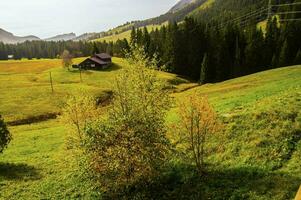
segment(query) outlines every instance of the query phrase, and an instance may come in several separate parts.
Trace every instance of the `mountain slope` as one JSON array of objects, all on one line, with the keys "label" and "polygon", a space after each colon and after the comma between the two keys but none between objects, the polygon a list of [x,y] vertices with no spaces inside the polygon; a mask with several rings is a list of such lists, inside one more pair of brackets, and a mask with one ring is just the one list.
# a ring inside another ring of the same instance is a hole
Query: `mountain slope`
[{"label": "mountain slope", "polygon": [[45,39],[45,41],[66,41],[75,39],[77,37],[75,33],[70,33],[66,34],[63,34],[59,35],[49,38]]},{"label": "mountain slope", "polygon": [[7,43],[11,44],[20,43],[27,41],[39,40],[41,39],[35,36],[31,36],[33,35],[23,37],[15,36],[15,35],[0,28],[0,42]]},{"label": "mountain slope", "polygon": [[196,0],[183,0],[179,1],[176,5],[171,8],[169,12],[175,12],[183,8],[189,4],[195,1]]},{"label": "mountain slope", "polygon": [[[151,19],[129,22],[128,22],[123,25],[119,26],[114,29],[107,31],[100,39],[103,37],[109,37],[107,36],[122,34],[132,29],[133,27],[138,28],[146,26],[156,26],[160,25],[165,24],[170,21],[179,22],[183,20],[187,15],[195,10],[208,1],[206,0],[181,0],[169,11],[168,12],[157,17],[151,18]],[[123,39],[124,38],[118,37],[119,39]]]},{"label": "mountain slope", "polygon": [[230,20],[234,17],[245,15],[250,12],[256,10],[260,8],[267,8],[268,4],[268,0],[239,0],[241,1],[235,0],[207,0],[204,4],[199,7],[189,14],[189,16],[208,22],[213,21],[221,21]]},{"label": "mountain slope", "polygon": [[129,22],[105,33],[102,37],[121,34],[117,38],[122,39],[123,32],[129,31],[134,27],[136,28],[151,25],[160,25],[169,21],[175,22],[179,22],[183,20],[187,16],[195,18],[209,23],[213,21],[218,21],[222,22],[233,19],[233,17],[236,17],[244,15],[259,8],[267,7],[268,3],[268,0],[251,0],[253,1],[245,0],[238,1],[236,0],[180,0],[177,4],[170,9],[170,11],[160,16],[145,20]]}]

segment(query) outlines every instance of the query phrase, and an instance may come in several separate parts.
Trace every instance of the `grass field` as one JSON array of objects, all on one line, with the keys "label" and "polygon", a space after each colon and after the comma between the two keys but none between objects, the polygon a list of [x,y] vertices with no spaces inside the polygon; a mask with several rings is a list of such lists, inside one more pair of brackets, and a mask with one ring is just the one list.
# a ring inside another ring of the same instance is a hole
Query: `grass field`
[{"label": "grass field", "polygon": [[[183,101],[185,97],[193,92],[198,92],[208,96],[210,101],[218,113],[220,118],[225,124],[225,133],[221,135],[211,137],[208,146],[213,149],[218,146],[218,152],[209,156],[207,160],[210,168],[205,178],[201,179],[193,175],[188,164],[180,162],[175,155],[173,168],[165,174],[164,184],[155,189],[156,193],[154,198],[179,199],[208,199],[277,199],[282,200],[293,199],[301,182],[301,66],[292,66],[263,72],[215,84],[209,84],[201,86],[191,83],[183,83],[176,86],[172,95],[176,101]],[[79,174],[78,165],[70,149],[66,148],[65,143],[67,131],[63,124],[58,120],[50,120],[36,124],[8,127],[13,135],[13,139],[7,150],[0,157],[0,199],[99,199],[89,180]],[[111,89],[115,76],[126,64],[122,59],[114,58],[114,65],[110,70],[99,72],[89,71],[83,74],[84,83],[80,83],[78,71],[69,72],[61,68],[59,60],[15,61],[0,62],[0,110],[6,120],[10,121],[51,112],[59,112],[61,103],[67,94],[76,91],[80,86],[95,95],[100,95],[104,92]],[[175,103],[166,120],[170,123],[177,120],[177,107]],[[176,76],[168,73],[159,73],[161,77],[174,84],[177,82]],[[51,93],[49,82],[49,71],[53,74],[55,93]],[[171,132],[169,137],[178,137]]]},{"label": "grass field", "polygon": [[13,134],[13,140],[8,150],[0,158],[0,199],[67,199],[80,197],[85,197],[89,199],[87,195],[94,195],[89,192],[89,182],[78,178],[76,174],[78,166],[72,155],[64,146],[65,136],[66,131],[63,125],[56,121],[49,121],[36,124],[23,126],[11,127],[10,130]]},{"label": "grass field", "polygon": [[[97,96],[101,96],[107,91],[111,90],[111,86],[113,85],[115,75],[122,67],[126,65],[122,59],[114,58],[113,60],[114,64],[111,68],[105,71],[96,71],[98,72],[87,71],[82,73],[83,82],[80,81],[80,75],[78,70],[67,71],[61,67],[61,61],[57,59],[51,60],[14,61],[4,61],[0,62],[0,94],[0,109],[2,114],[8,122],[49,113],[59,112],[59,108],[65,97],[69,94],[75,92],[78,88],[82,88],[91,93]],[[161,73],[161,76],[167,80],[175,78],[175,75],[171,75],[166,73]],[[54,93],[51,92],[50,77],[49,71],[51,72],[53,81]],[[78,63],[85,58],[79,58],[74,60],[75,63]]]}]

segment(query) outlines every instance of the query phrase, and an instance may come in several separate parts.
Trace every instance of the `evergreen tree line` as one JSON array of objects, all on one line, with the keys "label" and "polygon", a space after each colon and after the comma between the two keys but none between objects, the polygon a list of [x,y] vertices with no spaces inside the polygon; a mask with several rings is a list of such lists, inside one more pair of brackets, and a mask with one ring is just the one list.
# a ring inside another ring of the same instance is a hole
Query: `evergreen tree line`
[{"label": "evergreen tree line", "polygon": [[13,44],[5,44],[0,42],[0,60],[7,60],[9,55],[13,55],[15,59],[19,59],[26,58],[30,59],[35,58],[39,59],[40,58],[57,58],[61,55],[64,50],[68,50],[72,55],[74,57],[89,56],[95,52],[95,45],[100,53],[105,52],[115,56],[123,57],[124,55],[123,49],[128,49],[128,44],[126,40],[119,40],[115,43],[111,42],[95,42],[97,43],[78,41],[80,42],[72,41],[49,42],[45,41],[27,41],[23,43]]},{"label": "evergreen tree line", "polygon": [[130,45],[143,47],[147,57],[151,59],[155,56],[158,61],[158,67],[174,73],[188,77],[195,80],[200,80],[204,83],[221,81],[253,73],[273,68],[297,64],[301,64],[301,42],[300,38],[301,32],[301,22],[279,23],[276,18],[269,20],[265,31],[256,27],[256,25],[243,29],[236,25],[230,24],[221,30],[213,26],[209,26],[205,23],[196,21],[192,18],[187,18],[180,25],[176,23],[172,23],[159,29],[154,30],[149,33],[147,29],[133,29],[131,34]]}]

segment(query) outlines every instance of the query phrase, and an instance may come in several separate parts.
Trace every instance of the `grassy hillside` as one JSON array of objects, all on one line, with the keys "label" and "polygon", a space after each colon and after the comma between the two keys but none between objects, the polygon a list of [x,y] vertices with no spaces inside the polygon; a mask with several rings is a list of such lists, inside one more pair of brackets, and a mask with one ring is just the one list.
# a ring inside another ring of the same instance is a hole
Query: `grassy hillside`
[{"label": "grassy hillside", "polygon": [[[0,199],[38,199],[42,198],[51,199],[75,199],[81,197],[90,199],[97,194],[91,192],[91,186],[88,180],[83,180],[77,173],[78,165],[71,152],[65,145],[65,139],[68,131],[59,120],[49,120],[49,121],[26,125],[8,127],[13,135],[13,140],[5,154],[0,156]],[[61,67],[61,60],[38,60],[4,61],[0,61],[0,109],[1,113],[8,122],[24,119],[46,114],[60,112],[61,104],[67,95],[76,92],[79,88],[83,88],[95,96],[101,96],[111,89],[114,83],[115,77],[126,64],[124,60],[117,58],[113,58],[113,66],[105,71],[87,71],[82,73],[83,83],[80,82],[78,70],[67,71]],[[163,79],[171,83],[177,83],[177,81],[185,81],[178,78],[175,75],[163,72],[159,72],[159,76]],[[54,84],[54,93],[51,93],[49,81],[49,72],[52,73]],[[85,58],[78,58],[73,61],[77,63]]]},{"label": "grassy hillside", "polygon": [[[225,123],[225,133],[221,136],[212,136],[207,145],[213,149],[218,146],[218,153],[209,156],[208,161],[211,167],[207,177],[202,181],[193,176],[187,179],[193,182],[175,187],[175,194],[179,195],[183,195],[183,199],[192,197],[191,194],[196,194],[203,195],[209,199],[292,199],[296,193],[301,181],[301,166],[299,161],[301,153],[301,66],[293,66],[295,67],[282,68],[259,73],[244,77],[231,80],[221,83],[204,85],[187,91],[175,94],[175,98],[181,101],[184,97],[193,92],[198,92],[208,96],[211,103],[215,108],[219,115],[221,120]],[[176,121],[177,117],[176,112],[176,106],[169,116],[169,121]],[[181,194],[180,190],[185,190],[190,187],[185,194]],[[187,181],[186,173],[181,177]],[[200,190],[205,192],[200,194]]]},{"label": "grassy hillside", "polygon": [[125,39],[123,38],[129,39],[130,33],[132,27],[138,28],[143,27],[148,27],[149,32],[150,31],[155,28],[158,28],[169,21],[174,21],[179,22],[183,21],[186,16],[190,15],[190,13],[196,13],[198,9],[199,10],[204,10],[208,8],[213,4],[215,0],[195,0],[190,4],[174,12],[168,12],[156,17],[144,20],[137,21],[129,23],[124,24],[106,32],[109,36],[102,37],[98,39],[95,40],[98,41],[111,41],[115,42],[118,39]]},{"label": "grassy hillside", "polygon": [[[119,38],[119,40],[126,39],[129,41],[131,32],[131,30],[129,30],[116,34],[114,34],[107,36],[97,39],[91,41],[97,41],[104,42],[102,41],[111,42],[116,42]],[[150,25],[146,26],[149,32],[150,31],[155,30],[157,28],[159,29],[161,26],[165,24],[165,25],[168,23],[164,23],[160,25]]]},{"label": "grassy hillside", "polygon": [[[184,97],[193,92],[199,92],[209,97],[210,101],[218,113],[220,118],[225,124],[225,131],[223,135],[211,137],[208,146],[213,149],[218,146],[218,152],[210,155],[207,161],[210,169],[204,178],[195,177],[191,172],[191,166],[186,163],[182,163],[175,154],[171,167],[158,181],[154,186],[153,198],[178,199],[231,199],[292,199],[296,193],[301,181],[301,167],[300,163],[301,145],[301,66],[294,66],[259,73],[215,84],[210,84],[199,86],[193,83],[183,83],[175,87],[172,95],[176,101],[183,101]],[[13,135],[13,140],[6,151],[0,157],[0,199],[74,199],[78,198],[97,199],[97,193],[93,192],[90,182],[78,174],[78,166],[71,150],[66,148],[64,142],[68,131],[57,119],[29,125],[9,127]],[[68,72],[61,68],[58,60],[42,60],[38,62],[52,63],[51,66],[38,64],[34,66],[35,61],[21,61],[32,63],[31,71],[21,67],[11,65],[9,70],[6,66],[6,62],[0,63],[0,100],[0,109],[7,120],[21,119],[33,115],[59,111],[59,105],[66,95],[81,86],[93,94],[98,95],[110,89],[114,80],[114,76],[125,66],[125,62],[121,59],[114,58],[115,65],[111,70],[100,72],[87,72],[83,75],[84,83],[79,83],[79,75],[76,71]],[[168,123],[177,122],[177,107],[175,103],[168,116]],[[176,76],[166,73],[160,73],[161,77],[173,84],[177,83]],[[55,93],[51,94],[48,79],[49,70],[53,73]],[[169,136],[173,140],[177,137],[171,130]]]},{"label": "grassy hillside", "polygon": [[206,1],[196,9],[192,11],[192,12],[187,15],[192,16],[197,16],[198,14],[198,13],[210,8],[211,7],[212,7],[215,2],[215,0],[208,0]]}]

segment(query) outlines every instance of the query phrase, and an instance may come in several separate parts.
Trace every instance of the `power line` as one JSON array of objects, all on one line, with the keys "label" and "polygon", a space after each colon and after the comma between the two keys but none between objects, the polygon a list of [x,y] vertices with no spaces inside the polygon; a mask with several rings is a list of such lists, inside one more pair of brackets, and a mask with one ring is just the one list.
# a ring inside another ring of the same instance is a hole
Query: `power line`
[{"label": "power line", "polygon": [[296,18],[298,19],[283,19],[279,20],[280,22],[293,21],[300,21],[301,19],[301,18]]},{"label": "power line", "polygon": [[293,3],[283,4],[274,5],[270,5],[273,7],[277,7],[290,6],[297,5],[301,5],[301,2],[297,2]]},{"label": "power line", "polygon": [[219,25],[218,26],[219,28],[223,28],[224,26],[229,24],[232,23],[236,23],[234,24],[241,23],[245,23],[246,21],[250,21],[250,20],[255,18],[255,19],[264,17],[266,14],[266,10],[267,12],[268,8],[260,8],[262,9],[258,9],[247,14],[243,16],[237,18],[233,20],[230,20]]},{"label": "power line", "polygon": [[259,9],[258,9],[254,11],[250,12],[247,14],[236,18],[225,22],[219,25],[220,26],[222,26],[226,24],[232,23],[236,21],[242,20],[244,18],[249,18],[256,15],[263,14],[261,13],[265,11],[269,9],[267,8],[261,8]]},{"label": "power line", "polygon": [[283,15],[286,14],[296,14],[301,13],[301,11],[289,11],[285,12],[275,12],[275,14]]},{"label": "power line", "polygon": [[[273,7],[279,7],[288,6],[301,5],[301,2],[296,2],[294,3],[281,4],[275,5],[271,5],[271,3],[269,3],[268,7],[263,7],[254,11],[248,13],[244,15],[240,16],[236,18],[225,22],[218,25],[216,26],[220,29],[227,25],[231,23],[238,24],[245,26],[249,23],[247,22],[255,19],[255,21],[262,20],[264,20],[261,18],[266,16],[268,17],[272,15],[273,14],[283,15],[288,14],[297,14],[301,13],[301,11],[297,11],[277,12],[273,12],[271,11]],[[284,20],[279,20],[280,22],[289,21],[298,21],[301,19],[282,19]],[[267,14],[263,13],[267,11]]]}]

